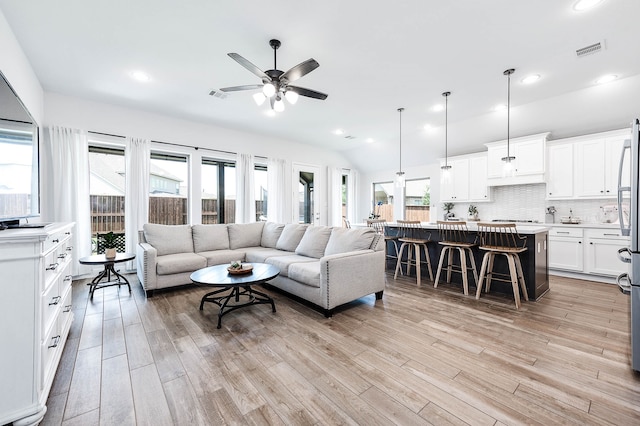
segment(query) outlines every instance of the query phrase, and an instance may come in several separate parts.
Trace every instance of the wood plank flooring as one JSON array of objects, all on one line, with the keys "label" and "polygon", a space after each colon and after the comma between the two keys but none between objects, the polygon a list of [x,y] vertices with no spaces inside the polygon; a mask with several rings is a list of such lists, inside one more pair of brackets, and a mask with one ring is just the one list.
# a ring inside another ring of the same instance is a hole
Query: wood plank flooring
[{"label": "wood plank flooring", "polygon": [[539,302],[525,302],[518,312],[511,298],[487,295],[476,301],[474,296],[464,296],[460,287],[444,284],[435,289],[426,281],[418,288],[413,280],[388,274],[384,298],[377,302],[372,294],[355,302],[328,318],[278,292],[266,290],[276,300],[277,314],[267,305],[253,306],[224,316],[221,330],[216,329],[216,307],[209,303],[201,313],[198,302],[207,289],[193,287],[162,292],[147,300],[134,274],[129,276],[134,293],[113,286],[98,291],[90,302],[85,279],[74,282],[74,322],[48,401],[44,425],[217,425],[230,424],[278,425],[389,424],[412,425],[512,425],[521,424],[640,425],[640,376],[629,368],[629,298],[612,285],[552,276],[551,289]]}]

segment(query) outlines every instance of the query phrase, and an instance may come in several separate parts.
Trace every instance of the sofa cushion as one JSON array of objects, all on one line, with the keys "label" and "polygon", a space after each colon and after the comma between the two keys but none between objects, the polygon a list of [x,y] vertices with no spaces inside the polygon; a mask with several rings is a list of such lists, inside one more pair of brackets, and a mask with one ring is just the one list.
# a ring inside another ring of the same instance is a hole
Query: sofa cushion
[{"label": "sofa cushion", "polygon": [[288,269],[288,277],[299,282],[316,288],[320,288],[320,259],[312,262],[300,262],[291,264]]},{"label": "sofa cushion", "polygon": [[204,257],[194,253],[180,253],[176,254],[172,254],[160,256],[157,257],[156,268],[157,275],[167,275],[188,272],[193,272],[207,266],[207,261]]},{"label": "sofa cushion", "polygon": [[280,237],[285,225],[272,222],[266,222],[263,228],[260,246],[270,248],[276,248],[276,245],[279,238]]},{"label": "sofa cushion", "polygon": [[320,259],[323,256],[332,231],[332,228],[325,226],[308,226],[303,236],[295,250],[295,253],[301,255]]},{"label": "sofa cushion", "polygon": [[305,232],[308,225],[304,224],[286,224],[276,244],[276,248],[282,250],[294,252],[296,248],[301,240]]},{"label": "sofa cushion", "polygon": [[229,240],[229,248],[234,249],[247,247],[260,246],[262,237],[264,222],[254,222],[256,223],[238,224],[228,224]]},{"label": "sofa cushion", "polygon": [[180,253],[194,253],[192,230],[190,225],[170,225],[150,224],[148,223],[143,225],[144,236],[148,243],[156,249],[158,256]]},{"label": "sofa cushion", "polygon": [[313,262],[319,260],[313,258],[297,255],[290,255],[284,256],[276,256],[270,257],[266,259],[266,263],[274,265],[280,269],[280,275],[284,276],[288,276],[288,272],[289,266],[296,263],[307,262]]},{"label": "sofa cushion", "polygon": [[273,248],[259,247],[246,248],[246,262],[251,263],[265,263],[266,259],[276,256],[283,256],[290,255],[293,253]]},{"label": "sofa cushion", "polygon": [[201,252],[197,254],[204,257],[207,262],[207,266],[219,265],[224,264],[229,264],[235,260],[245,261],[245,255],[244,251],[238,250],[216,250],[212,251]]},{"label": "sofa cushion", "polygon": [[376,234],[374,228],[333,228],[332,232],[325,250],[325,256],[329,255],[361,250],[369,249]]},{"label": "sofa cushion", "polygon": [[224,250],[229,249],[229,236],[226,224],[213,224],[211,225],[193,225],[192,229],[193,237],[194,250],[196,253],[217,250]]}]

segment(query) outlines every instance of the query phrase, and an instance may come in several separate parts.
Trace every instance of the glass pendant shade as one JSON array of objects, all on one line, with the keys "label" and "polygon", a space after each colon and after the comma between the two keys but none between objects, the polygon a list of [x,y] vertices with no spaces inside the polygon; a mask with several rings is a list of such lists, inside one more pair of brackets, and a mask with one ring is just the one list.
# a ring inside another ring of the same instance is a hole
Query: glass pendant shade
[{"label": "glass pendant shade", "polygon": [[277,112],[283,112],[285,108],[284,102],[279,96],[274,103],[273,109]]},{"label": "glass pendant shade", "polygon": [[267,83],[263,85],[263,94],[267,97],[271,97],[275,95],[276,91],[276,89],[274,85],[270,83]]},{"label": "glass pendant shade", "polygon": [[405,176],[404,172],[398,172],[396,173],[395,186],[399,188],[404,188],[405,186]]},{"label": "glass pendant shade", "polygon": [[297,102],[299,97],[298,93],[291,90],[287,90],[285,93],[285,97],[289,103],[293,105]]},{"label": "glass pendant shade", "polygon": [[263,93],[257,93],[253,95],[253,98],[257,105],[260,106],[264,103],[267,98]]}]

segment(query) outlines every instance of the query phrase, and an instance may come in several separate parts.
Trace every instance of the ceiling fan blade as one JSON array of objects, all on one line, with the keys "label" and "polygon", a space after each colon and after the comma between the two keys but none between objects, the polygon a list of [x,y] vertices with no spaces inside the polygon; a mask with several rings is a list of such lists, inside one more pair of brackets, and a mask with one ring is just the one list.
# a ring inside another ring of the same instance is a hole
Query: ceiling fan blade
[{"label": "ceiling fan blade", "polygon": [[233,59],[246,69],[263,80],[271,81],[271,78],[260,69],[240,55],[236,53],[228,53],[228,56]]},{"label": "ceiling fan blade", "polygon": [[220,91],[225,92],[230,92],[247,90],[251,90],[262,89],[263,85],[261,84],[252,84],[254,85],[250,85],[236,86],[223,88],[219,89]]},{"label": "ceiling fan blade", "polygon": [[286,87],[288,88],[286,89],[291,90],[299,94],[299,95],[316,99],[325,100],[328,96],[328,95],[317,91],[296,86],[292,86],[290,85]]},{"label": "ceiling fan blade", "polygon": [[287,82],[291,82],[296,80],[307,74],[315,69],[319,67],[319,63],[312,58],[311,58],[293,67],[284,73],[280,78],[281,81]]}]

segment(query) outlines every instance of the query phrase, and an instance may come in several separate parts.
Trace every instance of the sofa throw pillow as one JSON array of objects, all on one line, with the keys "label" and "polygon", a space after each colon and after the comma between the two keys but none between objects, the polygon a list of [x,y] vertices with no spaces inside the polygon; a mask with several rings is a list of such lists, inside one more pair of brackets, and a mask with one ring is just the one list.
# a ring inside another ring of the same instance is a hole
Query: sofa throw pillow
[{"label": "sofa throw pillow", "polygon": [[303,236],[295,250],[295,254],[316,258],[321,258],[324,254],[328,242],[331,235],[331,228],[324,226],[308,226]]},{"label": "sofa throw pillow", "polygon": [[264,222],[254,222],[256,223],[236,224],[232,224],[228,225],[229,239],[229,249],[235,249],[247,247],[255,247],[260,246]]},{"label": "sofa throw pillow", "polygon": [[212,224],[208,225],[193,225],[192,229],[194,249],[196,253],[218,250],[224,250],[229,249],[229,235],[226,224]]},{"label": "sofa throw pillow", "polygon": [[353,251],[369,249],[376,234],[372,228],[360,228],[362,229],[353,228],[349,229],[345,228],[333,228],[332,232],[325,250],[325,256]]},{"label": "sofa throw pillow", "polygon": [[147,242],[156,249],[159,256],[180,253],[193,253],[194,250],[191,225],[171,225],[149,224],[144,224],[143,229],[144,235]]},{"label": "sofa throw pillow", "polygon": [[272,222],[265,222],[262,233],[261,244],[259,244],[263,247],[272,248],[276,248],[277,242],[283,230],[285,225]]},{"label": "sofa throw pillow", "polygon": [[276,244],[276,248],[282,250],[294,252],[299,243],[303,236],[306,230],[307,226],[306,224],[286,224]]}]

